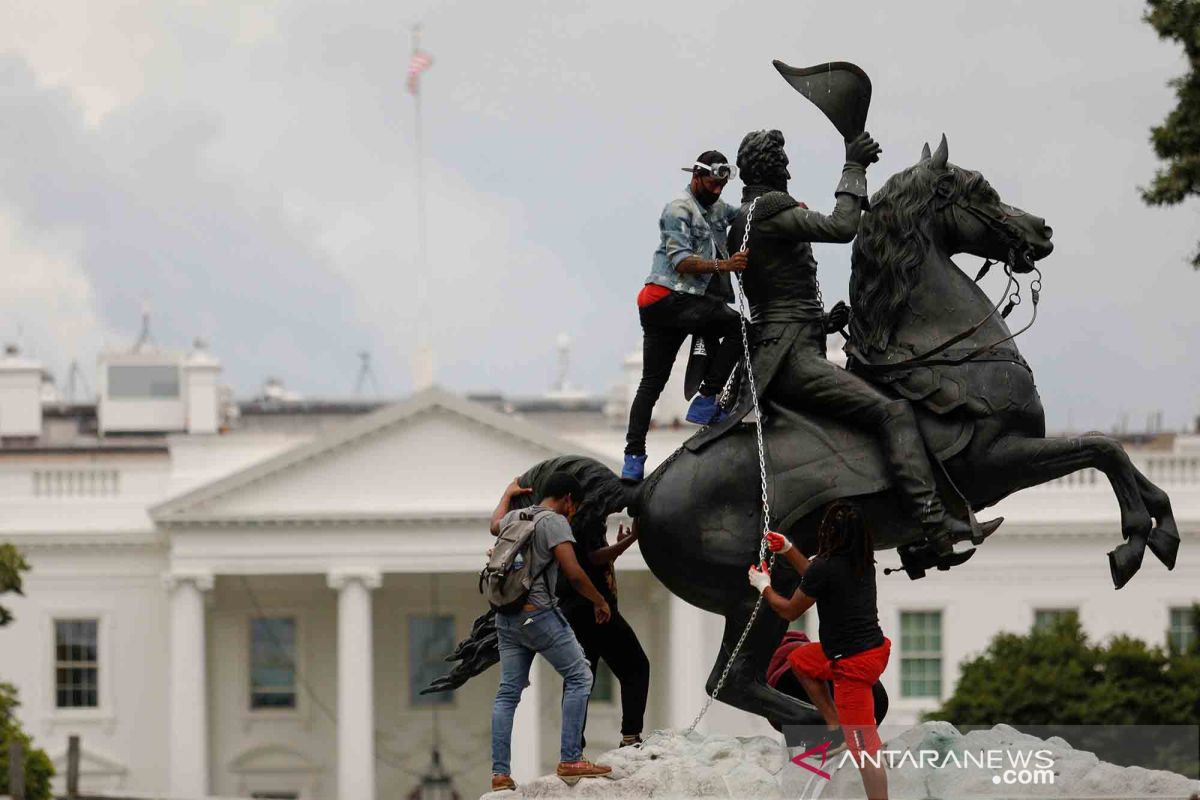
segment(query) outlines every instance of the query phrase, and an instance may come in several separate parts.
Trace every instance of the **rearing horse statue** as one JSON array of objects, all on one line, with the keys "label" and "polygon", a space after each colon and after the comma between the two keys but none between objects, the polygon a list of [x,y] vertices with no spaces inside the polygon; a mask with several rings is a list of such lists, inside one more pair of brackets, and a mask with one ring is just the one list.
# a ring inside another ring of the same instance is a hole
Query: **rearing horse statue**
[{"label": "rearing horse statue", "polygon": [[[1135,468],[1117,440],[1101,435],[1046,439],[1044,413],[1031,373],[998,306],[950,258],[965,253],[1005,263],[1010,287],[1053,249],[1045,221],[1003,202],[981,174],[950,164],[945,136],[936,151],[889,179],[871,199],[871,210],[863,215],[852,259],[849,366],[890,393],[914,403],[928,447],[943,468],[943,495],[978,511],[1013,493],[1089,467],[1106,474],[1119,502],[1123,542],[1108,555],[1114,584],[1120,589],[1140,567],[1146,546],[1169,568],[1173,569],[1180,540],[1168,496]],[[772,613],[758,613],[733,663],[729,658],[750,621],[758,596],[746,583],[746,568],[757,560],[762,529],[759,470],[753,425],[743,424],[715,439],[701,431],[636,487],[626,486],[606,467],[588,458],[565,456],[534,466],[521,482],[533,486],[552,470],[565,469],[579,476],[589,496],[576,527],[602,530],[604,517],[625,508],[639,520],[641,554],[656,577],[681,599],[725,618],[723,643],[706,686],[711,693],[728,667],[719,700],[786,725],[818,721],[812,707],[765,684],[765,669],[788,624]],[[813,552],[822,507],[835,499],[853,497],[863,508],[879,549],[897,548],[911,578],[964,563],[974,550],[939,558],[923,549],[923,532],[899,506],[875,440],[842,424],[774,405],[768,399],[763,411],[772,528],[784,532],[805,552]],[[482,617],[450,659],[462,662],[426,691],[451,690],[497,660],[488,620]],[[772,573],[773,587],[789,596],[800,578],[781,561]]]}]

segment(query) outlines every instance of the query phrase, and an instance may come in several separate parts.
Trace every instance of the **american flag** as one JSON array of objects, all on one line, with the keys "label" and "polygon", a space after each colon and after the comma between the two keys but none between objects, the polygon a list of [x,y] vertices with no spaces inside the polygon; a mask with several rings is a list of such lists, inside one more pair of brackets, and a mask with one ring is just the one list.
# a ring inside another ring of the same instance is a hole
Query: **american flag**
[{"label": "american flag", "polygon": [[422,72],[430,68],[433,62],[432,56],[425,52],[418,49],[413,52],[408,69],[407,82],[407,86],[410,93],[417,94],[419,86],[419,78]]}]

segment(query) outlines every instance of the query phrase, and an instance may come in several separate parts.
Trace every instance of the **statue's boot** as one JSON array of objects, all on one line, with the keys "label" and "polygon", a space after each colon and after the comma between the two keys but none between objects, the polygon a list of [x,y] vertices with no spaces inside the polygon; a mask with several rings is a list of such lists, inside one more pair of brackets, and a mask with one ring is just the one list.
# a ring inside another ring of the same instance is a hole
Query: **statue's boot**
[{"label": "statue's boot", "polygon": [[904,498],[912,516],[922,527],[928,540],[938,555],[952,554],[955,543],[980,538],[970,521],[957,518],[947,512],[939,494],[931,463],[915,416],[909,403],[901,400],[887,404],[888,421],[883,427],[882,441],[884,453],[895,487]]}]

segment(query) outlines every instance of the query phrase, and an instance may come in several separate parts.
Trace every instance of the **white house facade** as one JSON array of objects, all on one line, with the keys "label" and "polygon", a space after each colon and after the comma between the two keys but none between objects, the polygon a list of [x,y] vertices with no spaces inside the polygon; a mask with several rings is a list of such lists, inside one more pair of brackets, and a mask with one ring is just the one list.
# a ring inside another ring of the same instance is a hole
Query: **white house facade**
[{"label": "white house facade", "polygon": [[[267,398],[232,406],[220,395],[216,360],[198,353],[107,359],[97,403],[77,406],[29,399],[39,369],[12,352],[0,366],[0,541],[18,545],[32,565],[22,597],[4,596],[17,621],[0,631],[0,678],[19,687],[23,725],[62,768],[69,734],[81,735],[83,789],[168,794],[171,798],[252,797],[359,800],[408,796],[430,772],[433,751],[464,797],[484,790],[490,770],[490,707],[498,672],[490,670],[450,695],[420,695],[420,689],[450,666],[441,660],[485,609],[474,580],[488,545],[487,520],[506,482],[538,461],[567,452],[587,452],[618,468],[623,435],[596,403],[570,400],[519,403],[494,397],[476,401],[433,388],[397,403],[323,403]],[[1065,610],[1077,611],[1091,636],[1128,633],[1153,642],[1186,636],[1186,610],[1200,599],[1200,442],[1181,435],[1131,454],[1172,496],[1184,538],[1178,567],[1169,573],[1148,556],[1141,573],[1121,592],[1113,591],[1104,554],[1119,541],[1115,503],[1106,482],[1087,472],[1004,502],[1005,526],[966,566],[914,582],[901,575],[879,578],[881,623],[895,645],[885,680],[895,720],[911,721],[953,690],[958,664],[1002,630],[1019,631]],[[675,599],[653,578],[634,547],[617,562],[621,608],[646,647],[652,670],[648,729],[684,726],[696,715],[721,636],[721,620]],[[551,669],[539,662],[518,711],[513,770],[518,780],[549,771],[557,757],[560,683]],[[620,693],[602,670],[588,720],[589,755],[616,745]],[[771,732],[761,720],[717,703],[702,724],[707,730],[741,734]],[[651,459],[663,459],[690,431],[665,423],[650,435]]]}]

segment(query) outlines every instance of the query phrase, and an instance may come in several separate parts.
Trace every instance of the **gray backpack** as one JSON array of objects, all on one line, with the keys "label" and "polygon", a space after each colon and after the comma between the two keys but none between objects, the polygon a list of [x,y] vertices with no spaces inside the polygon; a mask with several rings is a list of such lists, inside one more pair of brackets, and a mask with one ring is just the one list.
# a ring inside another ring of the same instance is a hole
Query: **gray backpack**
[{"label": "gray backpack", "polygon": [[500,531],[494,546],[489,552],[489,560],[479,575],[479,590],[487,599],[492,609],[499,613],[512,614],[520,611],[526,602],[534,582],[542,577],[553,562],[553,555],[536,574],[532,574],[531,565],[532,542],[536,524],[542,519],[556,512],[545,509],[535,511],[531,509],[521,511]]}]

